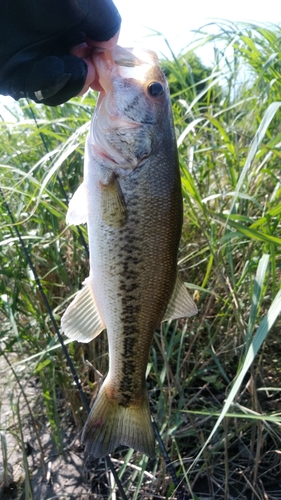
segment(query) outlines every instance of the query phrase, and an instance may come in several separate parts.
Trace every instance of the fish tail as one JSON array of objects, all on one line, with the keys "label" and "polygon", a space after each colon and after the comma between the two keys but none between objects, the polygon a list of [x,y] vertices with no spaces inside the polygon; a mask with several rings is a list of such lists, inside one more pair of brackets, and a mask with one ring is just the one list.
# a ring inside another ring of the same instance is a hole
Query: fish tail
[{"label": "fish tail", "polygon": [[147,394],[145,394],[140,403],[130,404],[126,407],[120,404],[116,399],[108,395],[109,391],[105,383],[104,383],[100,390],[96,400],[84,427],[82,437],[82,442],[85,443],[85,451],[98,459],[104,457],[115,450],[119,445],[129,446],[151,457],[154,457],[155,440],[151,420]]}]

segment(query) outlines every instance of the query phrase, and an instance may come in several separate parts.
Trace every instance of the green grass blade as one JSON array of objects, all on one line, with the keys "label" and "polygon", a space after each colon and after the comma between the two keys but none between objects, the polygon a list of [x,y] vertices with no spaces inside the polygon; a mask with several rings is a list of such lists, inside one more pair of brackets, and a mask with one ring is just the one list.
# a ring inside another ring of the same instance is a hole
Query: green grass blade
[{"label": "green grass blade", "polygon": [[[254,359],[258,351],[276,320],[281,311],[281,290],[279,290],[267,313],[261,322],[250,345],[241,369],[236,379],[226,400],[219,417],[213,429],[204,445],[192,464],[190,468],[194,467],[206,447],[214,435],[219,426],[226,415],[238,392],[242,382]],[[257,275],[257,279],[265,276],[265,267],[267,264],[267,256],[264,257]],[[257,297],[253,296],[253,302],[256,302]]]},{"label": "green grass blade", "polygon": [[254,283],[254,289],[251,304],[248,327],[247,331],[246,340],[246,345],[248,345],[252,335],[257,317],[258,310],[262,301],[264,284],[269,262],[270,255],[266,254],[260,259]]},{"label": "green grass blade", "polygon": [[281,102],[274,102],[270,104],[265,113],[258,129],[254,137],[244,166],[238,181],[234,197],[232,201],[231,207],[229,213],[231,214],[247,174],[257,153],[259,147],[264,137],[273,118],[277,112],[281,105]]}]

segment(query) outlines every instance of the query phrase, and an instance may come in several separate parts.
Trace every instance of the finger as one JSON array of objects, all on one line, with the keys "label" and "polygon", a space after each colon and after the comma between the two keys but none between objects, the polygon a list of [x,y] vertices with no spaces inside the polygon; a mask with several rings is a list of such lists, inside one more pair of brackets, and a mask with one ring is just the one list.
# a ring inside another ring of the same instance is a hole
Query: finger
[{"label": "finger", "polygon": [[98,91],[103,90],[99,83],[99,79],[94,66],[93,61],[93,54],[94,48],[90,47],[85,43],[83,43],[71,48],[70,53],[75,56],[81,58],[86,63],[87,67],[87,74],[85,82],[83,87],[78,95],[82,95],[86,92],[91,88]]},{"label": "finger", "polygon": [[90,57],[83,59],[85,63],[86,63],[88,67],[88,71],[84,86],[78,95],[82,95],[90,89],[88,88],[90,88],[97,91],[101,91],[103,89],[102,88],[99,82],[99,78],[96,72],[95,67]]},{"label": "finger", "polygon": [[97,42],[93,40],[87,38],[86,43],[82,43],[71,48],[70,51],[71,54],[84,60],[87,65],[88,71],[84,85],[82,89],[78,95],[83,95],[90,88],[101,92],[102,88],[99,82],[99,78],[96,72],[94,64],[94,54],[97,49],[98,51],[105,50],[112,50],[117,44],[118,39],[120,31],[118,31],[110,40],[102,42]]}]

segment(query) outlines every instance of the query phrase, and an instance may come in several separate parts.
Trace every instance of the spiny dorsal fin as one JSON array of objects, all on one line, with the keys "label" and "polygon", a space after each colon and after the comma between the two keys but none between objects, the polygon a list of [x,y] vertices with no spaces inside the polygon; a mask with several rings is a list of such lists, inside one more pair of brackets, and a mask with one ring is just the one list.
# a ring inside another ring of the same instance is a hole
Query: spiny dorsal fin
[{"label": "spiny dorsal fin", "polygon": [[164,321],[188,317],[195,315],[198,311],[197,307],[195,303],[188,292],[185,286],[181,281],[179,277],[177,277],[176,283],[169,303],[166,312],[162,321]]},{"label": "spiny dorsal fin", "polygon": [[100,316],[96,306],[93,293],[91,288],[89,279],[85,280],[83,288],[78,293],[66,310],[61,321],[61,327],[66,336],[74,340],[85,343],[89,342],[101,333],[106,328]]},{"label": "spiny dorsal fin", "polygon": [[87,194],[84,181],[78,188],[71,199],[69,204],[68,211],[66,217],[66,222],[71,225],[78,225],[87,222],[88,217],[87,198]]}]

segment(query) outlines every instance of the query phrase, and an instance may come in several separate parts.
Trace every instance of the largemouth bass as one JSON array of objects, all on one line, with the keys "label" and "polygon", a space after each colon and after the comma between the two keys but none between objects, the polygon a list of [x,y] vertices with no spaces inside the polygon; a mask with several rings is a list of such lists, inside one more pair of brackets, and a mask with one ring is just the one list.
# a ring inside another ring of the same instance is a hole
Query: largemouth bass
[{"label": "largemouth bass", "polygon": [[96,457],[104,457],[119,445],[126,445],[150,456],[154,455],[155,443],[151,421],[145,378],[149,352],[155,328],[164,320],[191,316],[197,313],[197,307],[177,275],[177,256],[182,224],[182,200],[180,176],[168,86],[155,54],[151,51],[117,48],[96,56],[96,68],[102,88],[87,140],[85,150],[84,181],[70,202],[67,220],[71,225],[87,222],[90,253],[90,274],[82,289],[67,309],[62,319],[62,328],[66,335],[81,342],[90,342],[106,327],[109,347],[109,370],[86,422],[82,437],[86,451]]}]

